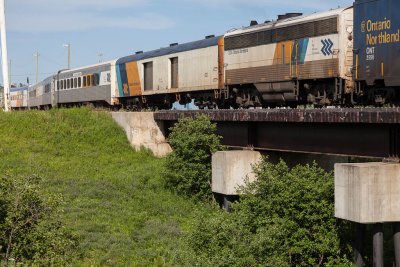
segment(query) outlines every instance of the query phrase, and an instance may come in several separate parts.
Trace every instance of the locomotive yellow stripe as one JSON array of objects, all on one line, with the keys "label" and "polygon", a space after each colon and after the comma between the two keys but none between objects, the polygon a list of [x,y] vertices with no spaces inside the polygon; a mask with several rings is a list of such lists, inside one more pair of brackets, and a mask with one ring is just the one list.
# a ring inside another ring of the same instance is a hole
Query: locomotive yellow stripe
[{"label": "locomotive yellow stripe", "polygon": [[138,96],[142,95],[140,80],[137,62],[128,62],[130,63],[126,63],[126,71],[127,75],[128,83],[129,88],[130,96]]},{"label": "locomotive yellow stripe", "polygon": [[224,70],[224,37],[223,37],[219,39],[218,44],[218,87],[219,89],[223,89],[225,84],[224,79],[225,79]]},{"label": "locomotive yellow stripe", "polygon": [[276,45],[273,62],[274,65],[285,64],[290,64],[291,60],[291,57],[292,49],[294,45],[294,41],[284,41],[286,42],[282,42],[276,43]]}]

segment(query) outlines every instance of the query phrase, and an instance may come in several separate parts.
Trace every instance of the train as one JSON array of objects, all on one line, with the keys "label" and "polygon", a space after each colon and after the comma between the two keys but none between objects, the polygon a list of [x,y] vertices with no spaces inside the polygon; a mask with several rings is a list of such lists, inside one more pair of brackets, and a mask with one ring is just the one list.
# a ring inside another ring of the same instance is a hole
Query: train
[{"label": "train", "polygon": [[394,0],[356,0],[352,6],[306,15],[299,13],[288,13],[278,16],[278,20],[259,23],[252,21],[249,26],[231,30],[220,36],[208,35],[204,39],[182,44],[172,43],[167,47],[147,52],[139,51],[134,54],[106,62],[80,68],[61,70],[35,85],[10,89],[10,104],[12,109],[36,108],[43,109],[54,107],[86,104],[136,110],[146,108],[183,110],[194,109],[264,108],[268,107],[309,105],[320,106],[352,106],[358,104],[384,105],[397,103],[399,99],[400,73],[400,20],[396,13],[400,3]]}]

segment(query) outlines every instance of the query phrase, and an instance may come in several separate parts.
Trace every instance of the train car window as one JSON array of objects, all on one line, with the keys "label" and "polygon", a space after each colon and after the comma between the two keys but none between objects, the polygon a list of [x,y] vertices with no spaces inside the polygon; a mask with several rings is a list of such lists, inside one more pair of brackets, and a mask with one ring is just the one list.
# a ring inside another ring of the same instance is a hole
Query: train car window
[{"label": "train car window", "polygon": [[93,74],[93,86],[98,86],[99,84],[100,78],[98,73],[94,73],[96,74]]},{"label": "train car window", "polygon": [[79,77],[78,78],[78,88],[81,88],[82,82],[81,78],[82,79],[83,78]]},{"label": "train car window", "polygon": [[83,76],[83,87],[86,87],[87,85],[87,81],[86,76]]},{"label": "train car window", "polygon": [[73,78],[70,78],[70,89],[73,89],[74,87],[73,82]]},{"label": "train car window", "polygon": [[65,91],[66,87],[66,80],[63,80],[63,88]]},{"label": "train car window", "polygon": [[74,88],[77,88],[78,86],[77,82],[77,78],[74,78]]},{"label": "train car window", "polygon": [[87,86],[89,87],[93,86],[92,85],[91,75],[88,75],[87,78]]},{"label": "train car window", "polygon": [[148,62],[143,64],[144,70],[144,90],[153,90],[153,62]]},{"label": "train car window", "polygon": [[67,79],[67,88],[65,89],[70,89],[70,79]]},{"label": "train car window", "polygon": [[60,88],[60,81],[57,81],[57,86],[56,90],[59,90]]}]

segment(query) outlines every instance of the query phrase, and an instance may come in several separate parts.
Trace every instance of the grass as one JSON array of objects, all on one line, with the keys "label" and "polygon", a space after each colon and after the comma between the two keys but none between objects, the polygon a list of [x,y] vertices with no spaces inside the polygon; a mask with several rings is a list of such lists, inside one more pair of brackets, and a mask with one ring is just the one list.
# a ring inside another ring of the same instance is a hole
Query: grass
[{"label": "grass", "polygon": [[0,173],[8,172],[13,175],[25,175],[36,174],[44,178],[43,190],[63,194],[65,202],[64,224],[78,237],[79,243],[75,253],[76,257],[71,258],[71,265],[78,266],[140,266],[183,265],[182,255],[189,255],[182,237],[192,222],[195,213],[203,210],[207,212],[210,208],[177,196],[163,188],[162,172],[164,160],[155,158],[148,151],[134,152],[131,148],[123,131],[112,120],[110,114],[103,112],[95,112],[88,109],[56,109],[48,111],[31,111],[8,113],[0,113]]}]

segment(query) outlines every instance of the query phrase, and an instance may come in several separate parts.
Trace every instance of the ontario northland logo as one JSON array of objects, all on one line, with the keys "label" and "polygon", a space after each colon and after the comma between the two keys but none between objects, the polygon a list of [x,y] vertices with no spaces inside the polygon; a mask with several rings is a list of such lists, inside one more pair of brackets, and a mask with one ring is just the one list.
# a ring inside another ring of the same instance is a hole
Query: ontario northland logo
[{"label": "ontario northland logo", "polygon": [[328,56],[332,54],[333,54],[332,48],[333,46],[333,42],[328,38],[329,39],[325,39],[321,40],[323,46],[322,47],[321,52],[325,55],[323,56]]},{"label": "ontario northland logo", "polygon": [[364,33],[366,29],[366,23],[364,20],[361,24],[361,32],[363,32]]}]

